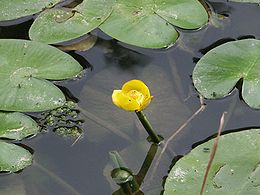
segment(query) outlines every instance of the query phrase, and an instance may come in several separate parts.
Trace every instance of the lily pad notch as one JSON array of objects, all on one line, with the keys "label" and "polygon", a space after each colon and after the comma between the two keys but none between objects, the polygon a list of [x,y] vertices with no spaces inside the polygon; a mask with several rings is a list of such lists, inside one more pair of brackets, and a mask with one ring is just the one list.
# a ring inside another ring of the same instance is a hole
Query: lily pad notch
[{"label": "lily pad notch", "polygon": [[260,109],[260,41],[253,39],[246,39],[226,43],[215,48],[211,50],[202,57],[198,62],[195,67],[193,71],[193,78],[194,86],[203,97],[210,99],[215,99],[224,97],[228,96],[235,86],[240,79],[244,80],[243,81],[242,88],[242,96],[245,102],[251,107],[255,109]]}]

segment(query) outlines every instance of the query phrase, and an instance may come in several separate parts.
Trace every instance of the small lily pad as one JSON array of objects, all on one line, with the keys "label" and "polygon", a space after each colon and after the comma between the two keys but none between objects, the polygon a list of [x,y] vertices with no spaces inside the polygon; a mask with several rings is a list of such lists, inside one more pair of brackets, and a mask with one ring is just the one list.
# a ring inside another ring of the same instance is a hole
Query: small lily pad
[{"label": "small lily pad", "polygon": [[79,63],[67,54],[55,48],[42,43],[23,40],[1,39],[0,44],[0,110],[9,111],[34,112],[48,110],[62,106],[65,102],[65,98],[62,92],[54,85],[49,81],[44,79],[55,80],[59,80],[68,79],[76,76],[81,72],[82,68]]},{"label": "small lily pad", "polygon": [[26,115],[18,112],[0,112],[0,138],[7,138],[16,140],[20,140],[31,135],[34,135],[38,133],[40,129],[36,122],[33,119]]},{"label": "small lily pad", "polygon": [[107,1],[99,0],[86,0],[73,9],[63,8],[48,9],[41,13],[30,28],[29,33],[30,39],[50,44],[51,43],[58,43],[66,41],[77,38],[87,33],[96,28],[110,15],[112,11],[112,6],[115,0],[105,0]]},{"label": "small lily pad", "polygon": [[196,88],[200,94],[206,98],[213,99],[224,97],[228,95],[232,90],[240,79],[243,79],[242,94],[243,99],[249,106],[253,108],[260,109],[260,41],[253,39],[246,39],[237,41],[229,42],[215,48],[210,51],[199,60],[193,72],[193,81]]},{"label": "small lily pad", "polygon": [[[217,152],[208,176],[208,180],[205,187],[205,194],[216,195],[222,194],[225,195],[242,195],[249,194],[247,195],[259,194],[260,172],[259,162],[260,152],[260,129],[251,129],[245,131],[224,135],[220,137]],[[164,195],[190,195],[199,194],[203,179],[210,155],[210,150],[212,147],[214,140],[210,140],[194,149],[187,155],[180,159],[173,167],[166,180]]]},{"label": "small lily pad", "polygon": [[0,3],[0,21],[11,20],[26,16],[28,16],[39,12],[46,8],[50,7],[54,5],[60,1],[60,0],[14,0],[1,0]]},{"label": "small lily pad", "polygon": [[27,150],[21,147],[11,143],[7,143],[3,141],[0,141],[0,172],[16,172],[23,169],[28,166],[32,164],[32,154]]}]

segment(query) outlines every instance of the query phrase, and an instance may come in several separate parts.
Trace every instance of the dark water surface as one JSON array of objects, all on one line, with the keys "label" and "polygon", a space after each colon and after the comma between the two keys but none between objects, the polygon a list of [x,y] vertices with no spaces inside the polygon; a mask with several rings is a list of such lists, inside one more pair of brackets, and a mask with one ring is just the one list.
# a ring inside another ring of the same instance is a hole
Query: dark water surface
[{"label": "dark water surface", "polygon": [[[115,150],[119,151],[128,166],[137,174],[151,145],[145,141],[146,135],[134,113],[126,112],[115,107],[111,101],[111,94],[113,89],[119,89],[125,81],[132,79],[140,79],[146,82],[155,98],[145,112],[158,133],[163,135],[167,140],[200,106],[199,99],[192,84],[191,75],[196,61],[210,48],[232,39],[251,37],[260,38],[260,7],[254,4],[245,4],[231,3],[223,1],[209,1],[215,12],[227,16],[221,19],[212,19],[210,24],[196,32],[184,31],[176,45],[166,50],[151,50],[138,48],[119,43],[96,30],[99,37],[97,43],[91,50],[84,52],[70,52],[86,69],[85,75],[80,79],[62,82],[58,82],[58,85],[65,87],[78,102],[80,112],[79,118],[85,121],[83,125],[84,135],[75,145],[71,146],[74,140],[70,139],[65,139],[51,131],[21,142],[34,150],[34,164],[18,174],[0,175],[0,195],[10,194],[45,195],[51,194],[68,195],[78,194],[93,195],[108,195],[119,189],[110,178],[110,172],[112,168],[108,152]],[[221,115],[224,111],[228,111],[227,123],[225,129],[234,131],[241,128],[260,127],[260,111],[249,108],[239,97],[239,92],[236,88],[229,97],[217,100],[206,100],[206,109],[200,114],[170,142],[168,150],[161,157],[157,170],[155,166],[162,148],[159,147],[152,165],[149,170],[141,189],[146,194],[159,194],[162,189],[163,178],[167,175],[172,159],[177,155],[183,155],[190,151],[194,143],[201,141],[216,133]],[[28,39],[28,30],[33,20],[29,20],[17,25],[0,24],[0,38],[23,38]]]}]

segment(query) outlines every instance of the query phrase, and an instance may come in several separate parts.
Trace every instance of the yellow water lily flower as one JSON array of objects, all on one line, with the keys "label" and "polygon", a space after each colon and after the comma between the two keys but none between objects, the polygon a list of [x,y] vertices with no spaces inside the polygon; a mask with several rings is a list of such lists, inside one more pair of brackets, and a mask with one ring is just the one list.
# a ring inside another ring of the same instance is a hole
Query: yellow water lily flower
[{"label": "yellow water lily flower", "polygon": [[140,111],[146,108],[150,103],[152,98],[153,98],[150,94],[149,88],[140,80],[130,80],[123,85],[122,90],[114,90],[112,96],[112,100],[115,105],[125,110],[130,111]]}]

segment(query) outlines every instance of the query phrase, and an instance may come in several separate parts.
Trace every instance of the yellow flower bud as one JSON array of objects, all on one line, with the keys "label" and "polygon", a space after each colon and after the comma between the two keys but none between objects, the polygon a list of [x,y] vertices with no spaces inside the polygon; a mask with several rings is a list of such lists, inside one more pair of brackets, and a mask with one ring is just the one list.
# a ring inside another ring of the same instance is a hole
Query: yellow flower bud
[{"label": "yellow flower bud", "polygon": [[123,85],[122,90],[114,90],[112,96],[112,100],[115,105],[125,110],[130,111],[140,111],[144,109],[150,104],[152,97],[148,88],[142,81],[138,80],[130,80]]}]

